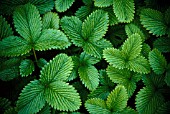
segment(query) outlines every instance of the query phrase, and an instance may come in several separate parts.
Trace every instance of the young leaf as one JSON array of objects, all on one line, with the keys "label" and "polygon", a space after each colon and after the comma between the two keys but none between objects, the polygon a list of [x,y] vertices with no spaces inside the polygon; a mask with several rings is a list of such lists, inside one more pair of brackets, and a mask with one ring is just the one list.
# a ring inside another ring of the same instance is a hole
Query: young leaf
[{"label": "young leaf", "polygon": [[70,41],[69,43],[68,39],[64,33],[58,30],[54,29],[45,29],[44,31],[43,29],[41,36],[40,35],[39,39],[37,39],[35,43],[35,47],[34,48],[39,51],[39,50],[43,51],[41,50],[56,49],[63,49],[68,47],[69,45],[70,47]]},{"label": "young leaf", "polygon": [[105,101],[98,98],[92,98],[94,99],[90,99],[86,101],[85,106],[89,113],[94,114],[110,114],[111,113],[107,108]]},{"label": "young leaf", "polygon": [[134,16],[135,9],[134,0],[113,0],[113,9],[116,16],[120,22],[128,23],[133,20]]},{"label": "young leaf", "polygon": [[90,41],[94,42],[99,40],[105,35],[108,28],[109,19],[108,14],[101,10],[97,10],[95,11],[88,17],[87,18],[83,23],[82,28],[82,35],[85,41],[88,40],[86,41]]},{"label": "young leaf", "polygon": [[12,35],[13,35],[13,33],[12,29],[5,19],[5,17],[4,19],[1,15],[0,17],[0,40],[3,40],[1,39]]},{"label": "young leaf", "polygon": [[74,1],[75,3],[75,0],[56,0],[55,3],[55,9],[59,12],[63,12],[67,10],[69,8],[70,8]]},{"label": "young leaf", "polygon": [[109,95],[106,102],[108,108],[114,112],[121,111],[127,106],[128,96],[128,95],[124,86],[118,85],[120,86],[116,86],[116,87]]},{"label": "young leaf", "polygon": [[60,81],[55,81],[47,85],[47,87],[46,87],[44,92],[44,96],[48,104],[49,104],[55,109],[65,111],[74,111],[78,109],[79,109],[79,108],[81,104],[80,97],[78,93],[76,92],[75,88],[67,83]]},{"label": "young leaf", "polygon": [[41,85],[40,81],[36,80],[32,81],[30,82],[32,83],[30,83],[26,86],[25,87],[22,91],[22,93],[21,93],[19,98],[17,102],[17,107],[19,112],[17,113],[22,114],[24,113],[25,114],[36,113],[40,110],[45,106],[45,101],[44,96],[43,92],[44,94],[44,89],[43,85]]},{"label": "young leaf", "polygon": [[21,36],[28,42],[33,43],[38,39],[36,38],[39,38],[41,32],[42,26],[41,18],[38,10],[35,6],[30,4],[26,4],[26,5],[21,6],[16,9],[14,13],[13,20],[14,18],[14,24],[16,28],[16,29]]},{"label": "young leaf", "polygon": [[59,27],[59,17],[57,13],[49,12],[45,14],[42,19],[42,28],[45,29],[51,29],[49,28],[54,29],[58,29]]},{"label": "young leaf", "polygon": [[70,74],[72,69],[73,69],[73,63],[71,57],[69,57],[65,54],[60,54],[55,57],[55,58],[45,65],[41,71],[40,80],[42,83],[47,84],[57,80],[60,81],[66,80]]},{"label": "young leaf", "polygon": [[113,0],[94,0],[94,5],[98,7],[107,7],[111,5],[112,5]]},{"label": "young leaf", "polygon": [[147,8],[148,9],[143,9],[140,14],[140,19],[141,23],[146,29],[150,31],[151,34],[152,32],[154,36],[155,35],[160,36],[165,35],[167,27],[166,26],[164,22],[163,14],[160,12],[159,11]]},{"label": "young leaf", "polygon": [[149,54],[149,62],[152,68],[156,74],[163,74],[167,66],[167,62],[164,56],[156,49],[156,48],[152,50]]},{"label": "young leaf", "polygon": [[93,66],[83,66],[79,68],[78,71],[80,78],[83,84],[85,84],[86,87],[90,90],[95,90],[99,84],[99,75],[97,69]]},{"label": "young leaf", "polygon": [[31,74],[32,74],[32,73],[35,69],[34,62],[33,61],[29,59],[24,59],[26,60],[22,60],[20,66],[19,65],[20,69],[20,74],[22,77],[27,76]]},{"label": "young leaf", "polygon": [[0,56],[6,56],[10,57],[8,56],[14,56],[12,57],[17,56],[23,55],[30,52],[32,48],[30,44],[28,44],[28,42],[22,38],[15,36],[10,36],[6,38],[5,38],[1,41],[0,42],[0,51],[1,49],[0,54]]}]

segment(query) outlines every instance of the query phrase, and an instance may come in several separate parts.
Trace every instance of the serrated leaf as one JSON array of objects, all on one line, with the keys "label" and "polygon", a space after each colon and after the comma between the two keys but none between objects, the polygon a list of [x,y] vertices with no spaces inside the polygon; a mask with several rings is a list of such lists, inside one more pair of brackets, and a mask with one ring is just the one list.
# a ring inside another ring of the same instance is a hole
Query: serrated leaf
[{"label": "serrated leaf", "polygon": [[37,113],[40,114],[51,114],[50,106],[47,104]]},{"label": "serrated leaf", "polygon": [[42,19],[42,28],[45,29],[51,29],[49,28],[54,29],[58,29],[59,27],[59,17],[57,13],[49,12],[45,14]]},{"label": "serrated leaf", "polygon": [[73,86],[72,86],[67,83],[60,81],[55,81],[47,85],[47,87],[46,87],[44,92],[44,96],[48,104],[50,104],[53,108],[62,111],[60,110],[65,111],[74,111],[78,109],[79,109],[79,108],[81,104],[80,97],[76,90],[75,90]]},{"label": "serrated leaf", "polygon": [[107,7],[111,5],[112,5],[113,1],[114,0],[94,0],[94,5],[98,7]]},{"label": "serrated leaf", "polygon": [[61,22],[61,26],[64,31],[69,37],[73,43],[74,44],[77,46],[79,46],[79,47],[83,45],[83,41],[84,41],[81,35],[82,23],[79,18],[75,17],[71,16],[73,17],[64,17],[62,18],[60,24]]},{"label": "serrated leaf", "polygon": [[88,18],[83,22],[82,27],[82,35],[84,40],[92,41],[94,42],[99,40],[105,35],[108,28],[109,19],[108,14],[101,10],[97,10],[95,11],[88,16],[90,17],[86,17]]},{"label": "serrated leaf", "polygon": [[148,9],[143,9],[140,14],[140,19],[141,23],[146,29],[150,31],[151,34],[152,32],[154,36],[155,35],[160,36],[165,35],[167,27],[166,26],[164,22],[163,14],[160,12],[159,11],[147,8]]},{"label": "serrated leaf", "polygon": [[135,110],[129,107],[126,107],[123,111],[112,113],[115,114],[138,114]]},{"label": "serrated leaf", "polygon": [[40,81],[45,84],[52,83],[50,82],[57,81],[62,81],[67,79],[70,74],[72,69],[73,69],[73,63],[71,57],[69,57],[65,54],[60,54],[58,55],[54,58],[42,68],[40,77]]},{"label": "serrated leaf", "polygon": [[16,36],[10,36],[6,38],[5,38],[1,41],[0,42],[0,51],[1,49],[0,54],[0,56],[6,56],[10,57],[8,56],[14,56],[12,57],[17,56],[23,55],[30,52],[32,48],[33,47],[29,44],[28,43],[26,40]]},{"label": "serrated leaf", "polygon": [[149,62],[153,70],[156,74],[163,74],[167,66],[167,62],[164,56],[156,49],[156,48],[152,50],[149,54]]},{"label": "serrated leaf", "polygon": [[141,49],[141,54],[146,58],[148,58],[149,53],[151,50],[151,48],[148,44],[144,43],[143,42],[142,51]]},{"label": "serrated leaf", "polygon": [[75,0],[56,0],[55,3],[55,9],[59,12],[63,12],[70,8],[74,1],[75,3]]},{"label": "serrated leaf", "polygon": [[95,90],[99,84],[99,75],[97,69],[93,66],[81,66],[83,67],[79,67],[78,72],[81,80],[83,84],[85,84],[86,87],[90,90]]},{"label": "serrated leaf", "polygon": [[120,86],[116,86],[116,87],[109,95],[106,102],[108,108],[114,112],[121,111],[127,106],[128,96],[128,95],[124,86],[118,85]]},{"label": "serrated leaf", "polygon": [[36,80],[33,81],[30,82],[32,83],[30,83],[26,86],[25,87],[22,91],[19,98],[17,102],[18,114],[23,114],[23,113],[25,114],[36,113],[40,110],[42,109],[45,104],[44,93],[43,95],[44,89],[43,85],[41,85],[40,81]]},{"label": "serrated leaf", "polygon": [[155,110],[160,107],[164,102],[164,97],[158,92],[153,89],[148,87],[144,87],[144,88],[140,90],[136,97],[136,107],[137,111],[141,114],[153,114],[157,111]]},{"label": "serrated leaf", "polygon": [[20,74],[22,77],[27,76],[32,74],[32,73],[35,69],[34,62],[33,61],[29,59],[24,59],[26,60],[22,60],[20,66],[19,65],[20,69]]},{"label": "serrated leaf", "polygon": [[93,9],[89,6],[81,6],[76,12],[75,14],[77,18],[78,17],[81,21],[82,19],[82,21],[86,19],[89,14],[90,16],[90,12],[91,13]]},{"label": "serrated leaf", "polygon": [[134,0],[113,0],[113,10],[116,16],[120,22],[128,23],[133,20],[134,16],[135,9]]},{"label": "serrated leaf", "polygon": [[99,76],[100,84],[105,86],[114,87],[114,83],[111,81],[106,72],[106,70],[99,70]]},{"label": "serrated leaf", "polygon": [[5,69],[1,71],[0,72],[1,76],[0,74],[0,79],[4,81],[9,81],[19,76],[19,67],[17,66],[13,66],[13,67]]},{"label": "serrated leaf", "polygon": [[4,17],[0,15],[0,40],[1,40],[6,37],[13,35],[13,33],[12,29],[5,19],[6,18],[2,18]]},{"label": "serrated leaf", "polygon": [[89,113],[94,114],[110,114],[111,113],[107,108],[105,101],[98,98],[93,98],[95,99],[90,99],[86,101],[85,106]]},{"label": "serrated leaf", "polygon": [[34,49],[39,51],[39,50],[43,51],[41,50],[57,49],[62,49],[66,48],[71,45],[69,41],[68,40],[68,39],[64,33],[59,30],[53,29],[46,29],[44,30],[43,30],[41,35],[39,39],[35,42],[35,45]]},{"label": "serrated leaf", "polygon": [[170,86],[170,64],[168,64],[165,77],[165,81],[168,86]]},{"label": "serrated leaf", "polygon": [[33,43],[39,38],[41,32],[42,26],[41,18],[38,10],[35,6],[30,4],[26,4],[26,5],[21,6],[17,8],[14,12],[14,17],[13,15],[14,23],[14,24],[18,33],[28,42],[32,44]]},{"label": "serrated leaf", "polygon": [[123,54],[125,54],[126,58],[128,61],[136,58],[140,53],[142,48],[140,47],[142,47],[141,43],[142,45],[142,40],[139,34],[133,34],[123,43],[122,50]]},{"label": "serrated leaf", "polygon": [[13,107],[9,108],[6,110],[5,111],[3,114],[18,114],[17,109],[15,108],[11,108]]}]

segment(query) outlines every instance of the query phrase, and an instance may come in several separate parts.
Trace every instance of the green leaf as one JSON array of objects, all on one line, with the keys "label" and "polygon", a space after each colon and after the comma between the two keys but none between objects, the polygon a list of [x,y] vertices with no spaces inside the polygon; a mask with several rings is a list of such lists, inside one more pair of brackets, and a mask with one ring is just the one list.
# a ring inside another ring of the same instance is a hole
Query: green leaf
[{"label": "green leaf", "polygon": [[114,0],[94,0],[94,5],[98,7],[107,7],[111,5],[112,5],[113,1]]},{"label": "green leaf", "polygon": [[44,89],[43,85],[41,85],[40,81],[36,80],[32,81],[26,86],[25,87],[22,91],[19,98],[18,97],[17,106],[19,112],[17,113],[22,114],[27,114],[40,112],[38,111],[41,110],[45,105],[44,93]]},{"label": "green leaf", "polygon": [[22,77],[27,76],[32,74],[32,73],[35,69],[34,62],[33,61],[29,59],[24,59],[26,60],[22,60],[20,66],[19,65],[20,69],[20,74]]},{"label": "green leaf", "polygon": [[139,91],[136,97],[136,107],[137,111],[141,114],[155,114],[157,108],[158,109],[164,102],[164,98],[159,92],[154,90],[154,89],[147,87],[145,87]]},{"label": "green leaf", "polygon": [[59,12],[63,12],[70,8],[71,6],[75,1],[76,0],[56,0],[55,3],[55,9]]},{"label": "green leaf", "polygon": [[164,19],[165,17],[165,21],[167,25],[170,24],[170,14],[169,16],[170,10],[170,6],[165,12]]},{"label": "green leaf", "polygon": [[129,60],[127,61],[135,59],[140,53],[142,48],[141,49],[142,45],[141,46],[142,42],[141,38],[139,34],[133,34],[123,43],[122,50],[123,54],[125,54],[126,58],[127,59]]},{"label": "green leaf", "polygon": [[50,104],[53,108],[62,111],[60,110],[65,111],[74,111],[78,109],[79,109],[79,108],[81,104],[80,97],[79,95],[73,86],[72,86],[67,83],[60,81],[53,81],[52,83],[48,84],[46,88],[45,87],[44,96],[48,104]]},{"label": "green leaf", "polygon": [[41,68],[45,65],[47,64],[47,62],[44,58],[40,58],[37,62],[38,67]]},{"label": "green leaf", "polygon": [[93,4],[93,0],[82,0],[82,2],[86,5],[92,5]]},{"label": "green leaf", "polygon": [[101,10],[97,10],[95,11],[88,16],[90,17],[86,17],[88,18],[83,22],[82,29],[82,35],[85,41],[87,40],[88,41],[92,41],[94,42],[99,40],[105,35],[108,28],[109,19],[108,14]]},{"label": "green leaf", "polygon": [[0,51],[1,49],[0,54],[0,56],[6,56],[10,57],[8,56],[14,56],[12,57],[17,56],[23,55],[30,52],[32,48],[33,47],[29,44],[28,43],[26,40],[16,36],[10,36],[6,38],[5,38],[1,41],[0,42]]},{"label": "green leaf", "polygon": [[82,23],[79,18],[78,18],[74,16],[75,17],[71,16],[73,17],[63,17],[61,20],[61,26],[64,31],[69,37],[73,43],[74,44],[77,46],[81,47],[82,46],[84,41],[81,35]]},{"label": "green leaf", "polygon": [[98,98],[92,98],[94,99],[90,99],[86,101],[85,106],[89,113],[94,114],[110,114],[111,113],[107,108],[105,101]]},{"label": "green leaf", "polygon": [[111,81],[106,72],[106,70],[99,70],[99,76],[100,84],[105,86],[114,87],[115,84]]},{"label": "green leaf", "polygon": [[12,108],[12,107],[8,109],[3,113],[6,114],[18,114],[18,113],[16,108]]},{"label": "green leaf", "polygon": [[149,30],[150,33],[154,33],[152,34],[155,35],[160,36],[165,35],[167,27],[166,26],[164,22],[164,18],[162,13],[156,10],[151,9],[147,8],[148,9],[143,9],[140,14],[140,20],[142,25],[148,30]]},{"label": "green leaf", "polygon": [[4,81],[9,81],[19,76],[19,67],[17,66],[13,66],[13,67],[0,71],[0,75],[1,73],[0,78],[0,79]]},{"label": "green leaf", "polygon": [[79,67],[78,72],[81,80],[83,84],[85,84],[86,87],[90,90],[95,90],[99,84],[99,77],[98,70],[93,66],[81,66],[83,67]]},{"label": "green leaf", "polygon": [[165,81],[168,86],[170,86],[170,64],[168,64],[165,77]]},{"label": "green leaf", "polygon": [[149,54],[149,62],[153,70],[156,74],[163,74],[167,66],[167,62],[165,58],[161,53],[162,52],[159,52],[156,48],[152,50]]},{"label": "green leaf", "polygon": [[138,114],[135,110],[129,107],[127,107],[122,111],[121,111],[113,113],[114,114]]},{"label": "green leaf", "polygon": [[90,16],[90,12],[91,13],[93,9],[89,6],[82,6],[76,11],[75,16],[78,17],[81,21],[82,19],[82,21],[86,19],[89,14]]},{"label": "green leaf", "polygon": [[69,43],[68,39],[64,33],[59,30],[53,29],[46,29],[44,30],[43,30],[41,35],[39,39],[35,42],[35,50],[42,51],[42,50],[57,49],[63,49],[68,47],[69,45],[70,47],[70,41]]},{"label": "green leaf", "polygon": [[168,114],[170,111],[170,107],[169,109],[170,105],[170,101],[168,101],[166,102],[159,107],[156,112],[156,114]]},{"label": "green leaf", "polygon": [[0,14],[0,40],[1,40],[6,37],[13,35],[13,33],[12,29],[5,19],[6,18],[3,18]]},{"label": "green leaf", "polygon": [[155,48],[156,48],[161,52],[166,52],[164,53],[169,52],[170,52],[170,38],[168,37],[161,37],[157,39],[153,42],[154,49]]},{"label": "green leaf", "polygon": [[141,54],[146,58],[148,58],[149,54],[149,53],[151,50],[151,48],[148,44],[144,43],[143,44]]},{"label": "green leaf", "polygon": [[124,86],[118,85],[120,86],[116,86],[116,87],[109,95],[106,102],[107,106],[109,109],[110,110],[112,110],[112,112],[122,111],[127,105],[128,97],[128,95]]},{"label": "green leaf", "polygon": [[37,113],[40,114],[51,114],[51,110],[49,105],[47,104]]},{"label": "green leaf", "polygon": [[52,83],[50,82],[57,81],[62,81],[67,79],[70,74],[72,69],[73,69],[73,63],[71,57],[69,57],[65,54],[60,54],[58,55],[54,58],[42,68],[40,77],[40,81],[45,84]]},{"label": "green leaf", "polygon": [[9,101],[9,99],[1,97],[0,98],[0,103],[1,111],[3,109],[4,110],[9,109],[11,106],[11,101]]},{"label": "green leaf", "polygon": [[59,29],[59,17],[57,13],[49,12],[45,14],[42,19],[42,28],[45,29],[51,29],[49,28],[54,29]]},{"label": "green leaf", "polygon": [[30,43],[34,43],[39,37],[41,32],[42,26],[41,18],[38,10],[35,6],[30,4],[26,4],[26,5],[18,7],[15,11],[14,14],[13,18],[14,20],[14,24],[18,33],[28,42]]},{"label": "green leaf", "polygon": [[135,9],[134,0],[113,0],[113,9],[116,16],[120,22],[128,23],[133,20],[134,16]]}]

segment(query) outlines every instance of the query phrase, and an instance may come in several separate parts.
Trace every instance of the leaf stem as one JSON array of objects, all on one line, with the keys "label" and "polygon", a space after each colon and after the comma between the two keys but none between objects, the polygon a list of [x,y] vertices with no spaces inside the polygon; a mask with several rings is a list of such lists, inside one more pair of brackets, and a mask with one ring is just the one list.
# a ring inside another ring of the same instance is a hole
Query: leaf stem
[{"label": "leaf stem", "polygon": [[33,49],[33,53],[35,58],[36,64],[38,62],[37,58],[34,47]]}]

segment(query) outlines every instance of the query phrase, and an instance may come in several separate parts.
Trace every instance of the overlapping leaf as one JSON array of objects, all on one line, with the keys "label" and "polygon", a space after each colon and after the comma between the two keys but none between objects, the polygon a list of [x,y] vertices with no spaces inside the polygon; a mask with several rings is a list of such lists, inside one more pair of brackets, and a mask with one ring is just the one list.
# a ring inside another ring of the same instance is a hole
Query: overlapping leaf
[{"label": "overlapping leaf", "polygon": [[55,7],[58,12],[63,12],[67,10],[69,8],[70,8],[74,1],[75,3],[75,0],[56,0],[55,3]]},{"label": "overlapping leaf", "polygon": [[113,1],[114,0],[94,0],[94,5],[100,7],[107,7],[111,5],[112,5]]},{"label": "overlapping leaf", "polygon": [[80,20],[84,21],[83,20],[87,18],[88,14],[89,16],[90,14],[91,13],[93,9],[89,6],[81,6],[76,12],[75,14],[77,18],[78,17]]}]

